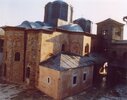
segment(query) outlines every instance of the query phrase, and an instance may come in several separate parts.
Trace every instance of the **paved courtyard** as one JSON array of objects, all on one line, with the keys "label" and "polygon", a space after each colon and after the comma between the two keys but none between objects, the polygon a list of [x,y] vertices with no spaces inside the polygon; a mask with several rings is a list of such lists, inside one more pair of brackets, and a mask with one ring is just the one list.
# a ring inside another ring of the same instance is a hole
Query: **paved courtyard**
[{"label": "paved courtyard", "polygon": [[[64,100],[127,100],[127,84],[122,84],[116,85],[116,86],[111,88],[107,88],[103,87],[103,83],[102,86],[98,87],[95,86],[77,95],[65,98]],[[27,89],[23,87],[25,86],[21,85],[17,85],[4,83],[0,83],[0,100],[54,100],[41,92],[35,89]]]},{"label": "paved courtyard", "polygon": [[0,84],[0,100],[10,100],[15,97],[19,95],[17,94],[23,91],[23,90],[20,86],[16,85],[6,84]]}]

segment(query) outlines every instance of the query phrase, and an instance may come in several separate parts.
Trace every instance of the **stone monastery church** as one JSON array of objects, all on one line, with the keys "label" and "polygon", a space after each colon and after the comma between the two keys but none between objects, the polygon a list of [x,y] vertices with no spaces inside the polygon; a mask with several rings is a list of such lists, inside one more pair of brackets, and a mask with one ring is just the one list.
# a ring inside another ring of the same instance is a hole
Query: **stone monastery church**
[{"label": "stone monastery church", "polygon": [[123,39],[123,28],[124,24],[118,22],[110,18],[98,23],[97,24],[97,35],[91,33],[91,28],[92,22],[84,18],[80,18],[75,20],[72,19],[73,15],[73,7],[63,1],[56,1],[48,3],[45,7],[45,11],[44,22],[38,21],[34,22],[24,21],[21,25],[15,26],[7,26],[1,27],[0,32],[0,68],[1,78],[7,81],[20,84],[26,84],[29,86],[38,88],[39,90],[56,99],[61,99],[78,93],[92,86],[93,81],[99,75],[98,71],[103,65],[106,61],[109,63],[109,67],[108,71],[113,74],[108,75],[110,76],[116,75],[119,70],[126,75],[127,71],[127,41]]}]

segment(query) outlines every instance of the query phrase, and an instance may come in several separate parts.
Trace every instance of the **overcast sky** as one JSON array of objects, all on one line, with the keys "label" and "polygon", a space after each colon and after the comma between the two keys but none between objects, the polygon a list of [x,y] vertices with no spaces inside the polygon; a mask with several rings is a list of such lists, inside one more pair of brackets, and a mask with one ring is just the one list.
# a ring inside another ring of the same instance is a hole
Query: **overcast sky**
[{"label": "overcast sky", "polygon": [[[93,21],[93,24],[99,22],[108,18],[112,18],[112,19],[116,20],[125,24],[125,23],[122,19],[125,16],[127,16],[127,0],[62,0],[65,1],[72,5],[74,10],[73,16],[73,20],[77,18],[83,17],[92,21]],[[46,4],[50,1],[55,1],[53,0],[0,0],[0,26],[8,25],[13,26],[21,24],[24,20],[33,21],[43,21],[44,15],[44,8],[45,4]],[[125,25],[125,31],[127,28],[127,26]],[[127,33],[123,33],[126,34],[127,34]]]}]

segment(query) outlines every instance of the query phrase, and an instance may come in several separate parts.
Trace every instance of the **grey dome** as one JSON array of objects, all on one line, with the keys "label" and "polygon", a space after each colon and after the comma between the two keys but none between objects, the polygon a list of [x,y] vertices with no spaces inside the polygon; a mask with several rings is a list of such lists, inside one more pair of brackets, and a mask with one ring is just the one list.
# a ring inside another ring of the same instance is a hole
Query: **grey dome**
[{"label": "grey dome", "polygon": [[67,3],[62,0],[56,0],[53,2],[52,3],[56,4],[54,3],[60,4],[64,4],[69,5]]},{"label": "grey dome", "polygon": [[92,21],[88,20],[84,18],[81,18],[77,19],[73,21],[74,23],[79,25],[81,27],[83,27],[81,28],[85,31],[83,32],[87,32],[91,33],[91,29]]},{"label": "grey dome", "polygon": [[72,20],[73,8],[65,2],[60,0],[57,0],[53,2],[49,2],[45,7],[45,11],[44,22],[52,24],[53,26],[57,26],[57,22],[59,18],[60,19],[68,22],[72,22]]},{"label": "grey dome", "polygon": [[18,27],[21,27],[27,29],[51,29],[54,28],[50,25],[46,23],[39,21],[33,22],[25,21],[21,23]]}]

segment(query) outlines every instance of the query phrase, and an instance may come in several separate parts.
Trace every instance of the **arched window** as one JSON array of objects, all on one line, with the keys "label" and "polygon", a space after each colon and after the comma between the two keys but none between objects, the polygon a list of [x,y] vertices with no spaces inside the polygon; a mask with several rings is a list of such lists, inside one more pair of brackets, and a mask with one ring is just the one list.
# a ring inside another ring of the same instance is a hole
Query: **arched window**
[{"label": "arched window", "polygon": [[27,67],[26,72],[26,78],[29,78],[30,76],[30,67]]},{"label": "arched window", "polygon": [[87,43],[85,47],[85,53],[89,53],[89,44]]},{"label": "arched window", "polygon": [[62,46],[61,51],[65,51],[65,44],[62,44]]},{"label": "arched window", "polygon": [[17,52],[15,54],[15,61],[20,61],[20,54],[21,53]]}]

